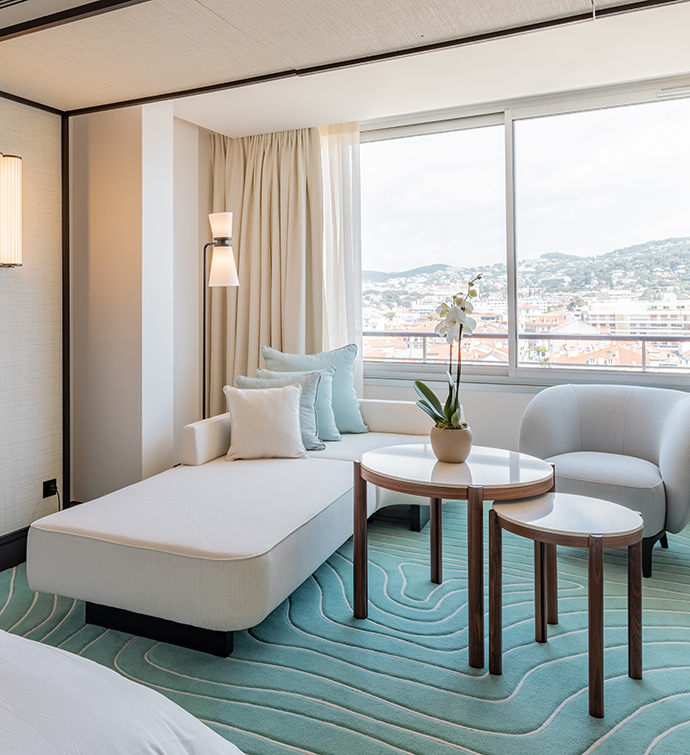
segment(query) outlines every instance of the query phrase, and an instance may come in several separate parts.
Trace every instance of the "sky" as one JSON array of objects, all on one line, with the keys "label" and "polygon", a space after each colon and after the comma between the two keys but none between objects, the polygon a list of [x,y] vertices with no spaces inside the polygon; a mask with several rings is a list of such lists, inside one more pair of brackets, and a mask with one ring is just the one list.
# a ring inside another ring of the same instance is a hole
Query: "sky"
[{"label": "sky", "polygon": [[[690,235],[690,98],[523,120],[515,122],[516,238],[518,259],[533,258],[552,251],[584,256],[595,255],[651,240]],[[492,126],[461,131],[366,143],[361,146],[362,186],[362,261],[364,270],[398,271],[438,262],[472,268],[505,261],[505,167],[503,126]]]}]

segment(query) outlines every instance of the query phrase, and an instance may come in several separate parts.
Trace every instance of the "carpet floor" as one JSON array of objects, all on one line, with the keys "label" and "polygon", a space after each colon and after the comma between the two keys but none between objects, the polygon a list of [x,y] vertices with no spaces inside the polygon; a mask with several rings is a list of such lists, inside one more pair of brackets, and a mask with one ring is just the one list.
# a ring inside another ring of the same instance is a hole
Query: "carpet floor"
[{"label": "carpet floor", "polygon": [[504,675],[495,677],[467,665],[466,512],[463,503],[445,503],[444,508],[443,585],[429,582],[429,531],[410,532],[403,521],[377,519],[370,526],[369,619],[354,620],[351,607],[352,545],[350,540],[259,626],[236,634],[234,655],[224,659],[84,624],[82,603],[29,590],[23,566],[0,573],[0,628],[90,658],[167,695],[251,755],[306,753],[318,755],[442,755],[461,752],[488,755],[650,755],[690,754],[690,530],[669,538],[670,550],[654,549],[654,577],[643,581],[643,680],[627,677],[626,570],[625,550],[605,552],[605,718],[599,721],[588,716],[587,671],[587,551],[559,548],[559,625],[549,628],[549,643],[534,643],[532,542],[504,532]]}]

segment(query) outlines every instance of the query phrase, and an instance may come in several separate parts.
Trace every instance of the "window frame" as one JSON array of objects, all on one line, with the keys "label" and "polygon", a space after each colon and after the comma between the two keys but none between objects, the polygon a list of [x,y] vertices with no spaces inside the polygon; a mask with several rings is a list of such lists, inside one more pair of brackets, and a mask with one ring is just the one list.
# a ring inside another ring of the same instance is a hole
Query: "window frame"
[{"label": "window frame", "polygon": [[[518,361],[518,321],[515,193],[514,122],[563,114],[600,110],[661,101],[669,98],[690,99],[688,77],[674,77],[633,84],[596,88],[559,94],[509,100],[502,102],[364,122],[360,124],[360,142],[365,143],[428,134],[471,129],[503,124],[505,143],[504,155],[505,165],[506,248],[508,333],[507,338],[509,358],[507,366],[463,364],[463,383],[470,384],[504,385],[538,387],[566,383],[623,383],[688,389],[690,373],[636,372],[619,369],[594,369],[590,366],[541,369],[537,366],[519,366]],[[363,360],[363,372],[366,383],[382,385],[418,379],[442,382],[445,368],[443,364],[392,362]]]}]

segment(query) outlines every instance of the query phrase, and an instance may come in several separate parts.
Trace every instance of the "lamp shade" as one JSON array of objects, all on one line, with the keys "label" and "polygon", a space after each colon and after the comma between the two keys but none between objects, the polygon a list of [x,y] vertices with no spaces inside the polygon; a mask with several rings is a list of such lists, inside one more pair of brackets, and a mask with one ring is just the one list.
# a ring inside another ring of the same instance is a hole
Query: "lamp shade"
[{"label": "lamp shade", "polygon": [[22,266],[22,161],[20,157],[4,155],[0,154],[0,265],[8,267]]},{"label": "lamp shade", "polygon": [[217,286],[239,286],[239,281],[232,248],[230,245],[214,247],[213,250],[208,285],[212,287]]},{"label": "lamp shade", "polygon": [[229,212],[218,212],[209,215],[209,220],[211,227],[213,239],[226,238],[232,238],[232,227],[233,213]]}]

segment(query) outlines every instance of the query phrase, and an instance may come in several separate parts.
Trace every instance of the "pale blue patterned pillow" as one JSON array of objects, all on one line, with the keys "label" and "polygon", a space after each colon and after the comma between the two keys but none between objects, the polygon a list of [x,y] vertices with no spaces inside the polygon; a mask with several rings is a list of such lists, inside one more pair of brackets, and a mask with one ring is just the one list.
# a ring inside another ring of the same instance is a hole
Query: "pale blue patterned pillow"
[{"label": "pale blue patterned pillow", "polygon": [[298,384],[302,386],[302,391],[300,399],[300,425],[302,441],[307,450],[324,450],[325,444],[318,438],[318,430],[316,404],[319,384],[322,376],[317,371],[306,373],[294,374],[287,377],[257,377],[237,376],[236,381],[238,389],[254,389],[281,388],[291,384]]},{"label": "pale blue patterned pillow", "polygon": [[[332,391],[335,368],[331,367],[326,367],[315,371],[321,376],[318,388],[316,402],[316,411],[318,428],[317,433],[320,439],[326,441],[340,441],[342,438],[337,426],[332,407]],[[265,369],[257,369],[256,373],[257,377],[266,378],[285,378],[293,381],[299,376],[312,373],[294,372],[277,372]]]},{"label": "pale blue patterned pillow", "polygon": [[299,372],[315,370],[327,367],[334,367],[332,406],[338,430],[342,433],[358,433],[369,432],[363,421],[354,384],[354,361],[357,351],[356,344],[350,344],[341,348],[310,355],[287,354],[267,346],[262,346],[262,354],[269,370],[288,372]]}]

